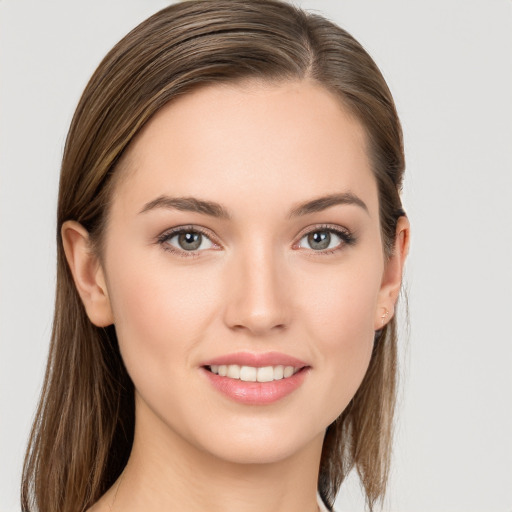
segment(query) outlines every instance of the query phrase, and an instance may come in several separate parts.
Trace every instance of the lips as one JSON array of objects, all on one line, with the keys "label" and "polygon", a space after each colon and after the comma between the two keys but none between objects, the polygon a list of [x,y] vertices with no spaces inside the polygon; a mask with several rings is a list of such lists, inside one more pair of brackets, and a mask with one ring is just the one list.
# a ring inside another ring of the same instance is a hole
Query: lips
[{"label": "lips", "polygon": [[204,362],[201,366],[224,365],[233,365],[259,367],[270,366],[291,366],[301,368],[308,366],[305,362],[292,356],[276,352],[257,353],[243,352],[239,352],[214,358]]},{"label": "lips", "polygon": [[273,352],[258,354],[240,352],[233,354],[225,355],[204,362],[201,368],[211,385],[225,396],[231,399],[244,404],[259,405],[271,404],[292,393],[301,386],[311,367],[305,362],[289,355]]}]

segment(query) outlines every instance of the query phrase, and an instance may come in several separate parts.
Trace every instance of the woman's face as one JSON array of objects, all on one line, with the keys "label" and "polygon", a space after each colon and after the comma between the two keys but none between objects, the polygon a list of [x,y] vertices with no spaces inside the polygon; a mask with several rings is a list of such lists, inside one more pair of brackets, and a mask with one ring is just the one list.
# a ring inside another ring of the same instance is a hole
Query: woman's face
[{"label": "woman's face", "polygon": [[136,389],[137,428],[151,433],[160,444],[173,439],[225,460],[240,462],[270,462],[282,459],[314,443],[321,443],[326,427],[343,411],[359,387],[370,361],[375,330],[380,328],[384,301],[385,263],[379,226],[377,186],[368,160],[364,130],[333,95],[320,86],[306,81],[275,84],[253,83],[204,87],[164,107],[136,138],[122,162],[105,237],[103,271],[122,356]]}]

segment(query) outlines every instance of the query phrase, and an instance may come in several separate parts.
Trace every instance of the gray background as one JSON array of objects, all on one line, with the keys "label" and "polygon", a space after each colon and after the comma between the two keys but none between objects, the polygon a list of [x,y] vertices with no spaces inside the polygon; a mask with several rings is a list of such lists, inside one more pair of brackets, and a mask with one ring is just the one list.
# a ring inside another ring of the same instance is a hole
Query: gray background
[{"label": "gray background", "polygon": [[[393,471],[386,511],[411,512],[512,512],[512,340],[510,324],[512,308],[512,2],[508,0],[305,0],[297,4],[320,11],[351,32],[367,48],[381,68],[393,92],[404,127],[408,167],[404,199],[413,226],[412,247],[406,278],[410,301],[410,337],[402,341],[402,386]],[[162,0],[0,0],[0,481],[0,512],[19,511],[18,490],[23,453],[42,379],[51,328],[55,274],[55,215],[59,162],[70,118],[86,81],[107,50],[134,25],[169,3]],[[336,505],[339,512],[364,510],[357,484],[352,477],[342,490]]]}]

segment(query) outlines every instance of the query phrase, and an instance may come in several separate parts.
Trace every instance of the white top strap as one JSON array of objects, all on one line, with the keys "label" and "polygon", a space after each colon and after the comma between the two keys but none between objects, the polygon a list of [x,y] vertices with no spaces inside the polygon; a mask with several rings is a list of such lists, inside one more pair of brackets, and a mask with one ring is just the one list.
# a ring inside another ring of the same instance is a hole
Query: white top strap
[{"label": "white top strap", "polygon": [[318,507],[320,512],[333,512],[335,511],[331,511],[327,508],[319,494],[317,492],[317,499]]}]

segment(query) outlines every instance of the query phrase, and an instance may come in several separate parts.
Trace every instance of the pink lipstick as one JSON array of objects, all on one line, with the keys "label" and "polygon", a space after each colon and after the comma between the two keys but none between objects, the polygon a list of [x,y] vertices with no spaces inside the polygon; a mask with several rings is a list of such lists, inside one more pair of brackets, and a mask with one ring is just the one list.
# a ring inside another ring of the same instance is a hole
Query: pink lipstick
[{"label": "pink lipstick", "polygon": [[201,366],[201,370],[216,389],[226,396],[240,403],[255,405],[271,404],[290,394],[302,385],[306,376],[311,368],[305,362],[294,357],[276,352],[270,352],[258,354],[247,352],[240,352],[214,358],[205,362]]}]

